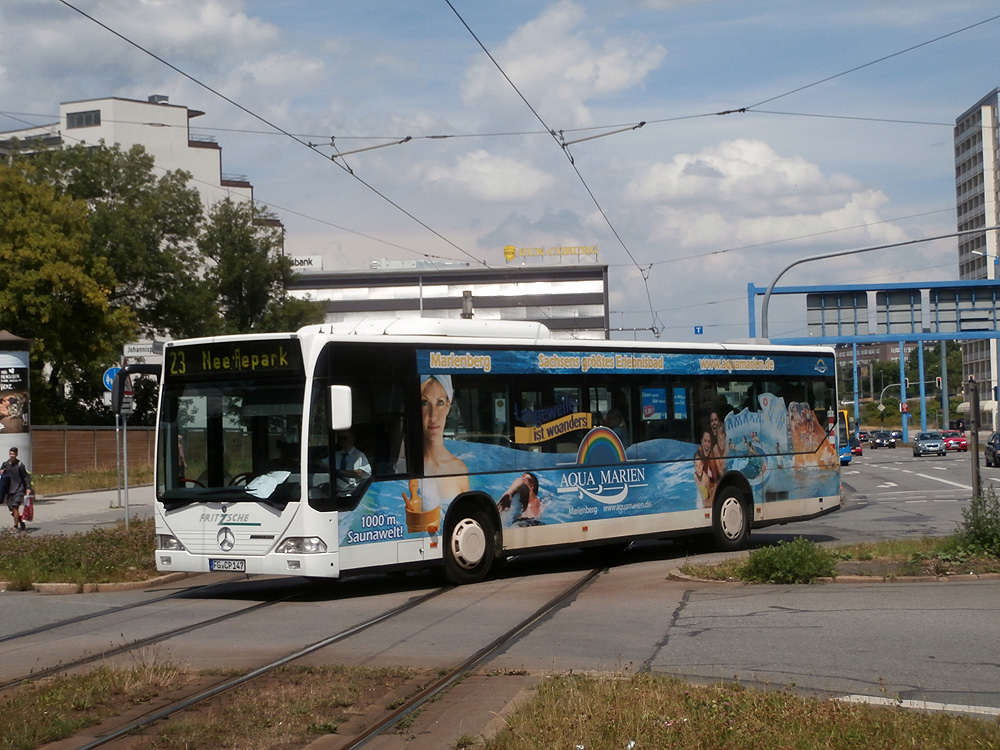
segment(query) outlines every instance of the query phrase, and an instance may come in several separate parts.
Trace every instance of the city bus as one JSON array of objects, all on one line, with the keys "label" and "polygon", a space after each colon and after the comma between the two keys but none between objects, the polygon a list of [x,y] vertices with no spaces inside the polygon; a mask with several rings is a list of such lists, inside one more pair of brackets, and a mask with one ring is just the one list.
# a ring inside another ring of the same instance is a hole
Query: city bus
[{"label": "city bus", "polygon": [[836,401],[834,350],[818,347],[671,344],[554,338],[544,325],[525,322],[425,319],[306,326],[296,332],[178,340],[165,344],[158,405],[155,474],[156,563],[158,570],[337,577],[362,572],[440,566],[451,583],[483,580],[496,562],[534,550],[593,547],[621,550],[635,540],[706,534],[727,551],[745,546],[751,529],[818,517],[841,507],[841,485],[833,429]]}]

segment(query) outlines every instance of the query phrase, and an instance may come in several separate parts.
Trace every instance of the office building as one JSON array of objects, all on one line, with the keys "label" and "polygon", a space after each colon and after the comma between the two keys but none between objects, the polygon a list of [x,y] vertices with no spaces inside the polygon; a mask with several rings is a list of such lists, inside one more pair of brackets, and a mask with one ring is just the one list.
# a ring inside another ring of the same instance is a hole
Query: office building
[{"label": "office building", "polygon": [[[998,106],[1000,102],[1000,89],[995,89],[957,118],[954,131],[957,231],[1000,226],[1000,201],[997,194],[1000,189],[1000,139],[998,135]],[[973,377],[979,385],[982,426],[998,429],[996,402],[993,389],[998,383],[998,353],[997,338],[963,342],[963,382]],[[959,279],[964,280],[997,279],[1000,260],[1000,231],[992,230],[958,238]]]},{"label": "office building", "polygon": [[326,322],[358,321],[376,317],[411,318],[425,317],[444,318],[474,317],[480,319],[535,321],[545,324],[557,338],[607,339],[609,324],[608,291],[608,266],[595,263],[514,266],[490,268],[459,264],[437,264],[424,261],[383,261],[374,263],[371,270],[338,272],[313,271],[296,276],[288,288],[296,297],[326,301]]},{"label": "office building", "polygon": [[190,131],[190,122],[205,112],[170,104],[165,96],[153,95],[145,101],[113,97],[62,103],[59,107],[59,121],[49,124],[11,131],[0,132],[0,156],[15,148],[29,151],[38,149],[68,147],[79,144],[95,146],[103,142],[108,146],[119,144],[124,151],[137,144],[142,146],[154,159],[156,167],[165,170],[185,170],[192,175],[190,186],[198,190],[205,208],[227,197],[240,201],[253,199],[253,188],[245,175],[227,175],[222,172],[222,150],[213,136],[193,135]]}]

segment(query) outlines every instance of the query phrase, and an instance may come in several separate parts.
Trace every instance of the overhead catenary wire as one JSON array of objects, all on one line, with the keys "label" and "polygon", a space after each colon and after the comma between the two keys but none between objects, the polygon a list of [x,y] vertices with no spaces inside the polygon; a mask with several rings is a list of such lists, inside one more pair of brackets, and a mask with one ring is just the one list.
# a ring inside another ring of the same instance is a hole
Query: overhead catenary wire
[{"label": "overhead catenary wire", "polygon": [[[262,206],[294,215],[376,242],[416,255],[432,263],[436,260],[446,262],[459,260],[457,258],[437,255],[418,250],[387,240],[323,219],[261,199],[255,195],[253,202]],[[46,130],[54,135],[59,135],[63,140],[73,141],[79,145],[87,143],[82,139],[76,138],[59,130],[56,126],[38,126],[14,116],[14,113],[1,113],[27,126],[37,129]],[[221,189],[219,185],[192,176],[188,179],[194,183],[214,188]],[[152,168],[167,174],[171,170],[154,163]],[[32,117],[40,115],[27,114]]]},{"label": "overhead catenary wire", "polygon": [[781,94],[767,98],[754,104],[744,107],[740,111],[752,110],[763,105],[792,95],[886,61],[972,29],[1000,19],[1000,13],[985,19],[900,50],[816,81],[796,88]]},{"label": "overhead catenary wire", "polygon": [[[944,34],[922,43],[907,48],[864,64],[844,71],[833,76],[829,76],[813,83],[803,86],[797,88],[785,93],[762,101],[749,107],[745,107],[734,110],[723,110],[727,113],[734,113],[738,112],[747,113],[764,114],[771,114],[777,116],[814,117],[823,117],[835,119],[859,119],[889,122],[906,122],[917,125],[935,125],[951,127],[950,123],[935,123],[914,121],[894,120],[875,118],[864,118],[852,117],[844,115],[830,115],[788,112],[771,112],[757,108],[766,103],[798,92],[848,74],[871,66],[883,61],[890,59],[948,37],[976,27],[997,19],[999,16],[994,17],[969,25],[957,30]],[[653,267],[670,262],[676,262],[693,258],[697,258],[704,257],[706,254],[693,255],[682,258],[676,258],[662,261],[658,261],[641,266],[636,262],[628,248],[622,241],[622,245],[632,263],[640,272],[643,276],[644,282],[647,280],[649,272]],[[422,138],[431,139],[459,138],[464,137],[483,137],[493,135],[512,135],[510,134],[437,134],[436,135],[418,136],[413,136],[412,139]],[[664,118],[661,120],[646,120],[645,123],[650,124],[661,122],[679,121],[680,120],[717,115],[722,113],[716,113],[692,115],[668,118]],[[572,164],[573,164],[572,154],[569,151],[569,146],[584,140],[590,140],[590,138],[579,139],[575,141],[567,141],[563,138],[560,144]],[[586,130],[594,130],[598,128],[606,128],[612,126],[596,126],[593,128],[586,128],[564,129],[557,132],[562,136],[568,133]],[[526,134],[546,134],[551,137],[554,136],[554,131],[546,126],[545,131],[525,131]],[[263,122],[267,123],[270,127],[275,127],[270,123],[232,101],[223,96],[221,97],[229,101]],[[592,137],[601,137],[619,132],[635,129],[635,125],[630,125],[612,133],[604,133]],[[337,158],[353,152],[349,151],[344,151],[331,156],[323,154],[324,158],[328,158],[335,161]],[[745,248],[728,248],[708,253],[708,255],[717,254],[739,250]],[[199,85],[204,85],[192,77],[180,71],[164,61],[160,61],[176,70],[186,76]],[[464,256],[473,257],[453,243],[449,243],[461,252]],[[353,138],[366,138],[366,136],[341,136],[342,139]],[[583,183],[586,187],[586,183],[574,164],[574,168]],[[76,10],[70,3],[61,0],[63,4]],[[281,135],[290,135],[281,129],[277,129]],[[774,244],[772,243],[761,243],[760,245],[748,246],[746,247],[758,247],[765,244]],[[593,201],[594,197],[588,186],[588,191]],[[212,88],[206,87],[214,93],[218,94]],[[123,37],[122,38],[135,46],[139,47]],[[608,221],[608,222],[614,232],[614,226]],[[430,231],[434,231],[429,227],[422,225]],[[414,216],[410,217],[422,224]],[[647,285],[647,297],[649,294],[648,283]],[[608,220],[606,215],[602,212],[606,221]],[[774,242],[785,241],[790,241],[789,240],[777,240]],[[546,124],[539,118],[539,120],[544,125]],[[317,148],[311,144],[304,144]],[[151,55],[155,58],[159,60],[155,55]],[[410,139],[410,135],[404,138]],[[362,179],[361,182],[367,186]],[[441,239],[448,241],[445,237]],[[146,50],[142,50],[150,55]],[[397,139],[397,141],[402,141],[402,139]],[[401,210],[400,206],[395,206]],[[830,230],[834,232],[839,230]],[[620,242],[622,238],[618,238]],[[81,12],[82,15],[87,15]],[[615,233],[617,238],[617,231]]]},{"label": "overhead catenary wire", "polygon": [[143,53],[151,57],[192,82],[262,123],[284,135],[325,159],[330,161],[388,204],[461,253],[482,266],[489,267],[488,263],[476,257],[430,226],[363,179],[346,166],[327,156],[306,141],[239,103],[112,28],[106,24],[75,6],[67,0],[58,0],[61,4],[79,14]]},{"label": "overhead catenary wire", "polygon": [[460,14],[450,0],[445,0],[445,2],[521,100],[542,126],[546,128],[566,155],[572,168],[604,220],[618,242],[635,266],[641,273],[651,316],[650,329],[658,338],[659,332],[648,282],[648,274],[649,268],[643,269],[634,257],[576,165],[565,140],[552,129],[548,125],[538,112],[522,93],[493,55]]}]

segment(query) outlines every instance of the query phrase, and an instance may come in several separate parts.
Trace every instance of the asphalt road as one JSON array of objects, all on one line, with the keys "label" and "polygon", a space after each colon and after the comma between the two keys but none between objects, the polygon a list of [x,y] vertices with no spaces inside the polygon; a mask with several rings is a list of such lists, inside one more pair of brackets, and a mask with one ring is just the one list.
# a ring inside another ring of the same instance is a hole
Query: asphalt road
[{"label": "asphalt road", "polygon": [[[698,681],[737,679],[749,685],[790,686],[813,693],[963,705],[981,712],[1000,711],[1000,581],[970,581],[763,586],[672,581],[668,574],[690,553],[678,543],[646,543],[635,546],[564,607],[483,668],[501,670],[656,671]],[[350,664],[407,664],[441,667],[476,649],[511,619],[528,612],[595,563],[579,552],[515,558],[504,574],[477,585],[458,588],[402,618],[330,649],[323,658]],[[914,459],[908,449],[869,451],[844,469],[846,503],[839,512],[808,522],[754,531],[755,544],[798,535],[833,543],[946,534],[954,530],[971,495],[971,457],[967,454]],[[384,576],[319,585],[307,604],[289,604],[240,619],[225,627],[204,629],[163,647],[165,653],[198,667],[244,666],[253,659],[353,621],[434,585],[430,575],[412,575],[402,581]],[[150,591],[49,597],[15,591],[1,594],[9,630],[154,596]],[[35,534],[47,525],[67,529],[112,522],[124,514],[113,493],[42,499]],[[265,588],[303,586],[300,579],[256,580],[232,582],[230,592],[202,600],[214,612],[254,602]],[[186,616],[184,606],[159,606],[149,626],[165,627]],[[151,505],[149,487],[131,491],[131,510],[141,516]],[[118,640],[141,636],[118,622],[108,633],[91,633],[90,638]],[[1000,482],[1000,469],[983,469],[984,486]]]}]

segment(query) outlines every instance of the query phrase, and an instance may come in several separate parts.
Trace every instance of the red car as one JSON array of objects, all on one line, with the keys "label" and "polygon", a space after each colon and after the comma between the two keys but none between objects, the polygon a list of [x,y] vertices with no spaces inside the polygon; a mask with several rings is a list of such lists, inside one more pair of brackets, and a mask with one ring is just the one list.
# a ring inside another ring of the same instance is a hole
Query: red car
[{"label": "red car", "polygon": [[968,452],[968,443],[966,438],[961,432],[954,430],[948,430],[941,433],[943,437],[947,451],[959,451]]}]

